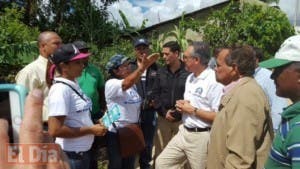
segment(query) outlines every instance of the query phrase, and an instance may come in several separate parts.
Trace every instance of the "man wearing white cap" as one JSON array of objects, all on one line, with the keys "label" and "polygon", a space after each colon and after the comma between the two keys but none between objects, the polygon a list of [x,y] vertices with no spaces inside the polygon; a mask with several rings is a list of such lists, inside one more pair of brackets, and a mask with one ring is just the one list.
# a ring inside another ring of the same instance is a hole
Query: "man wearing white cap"
[{"label": "man wearing white cap", "polygon": [[270,151],[269,157],[265,165],[265,169],[281,169],[300,168],[300,101],[299,103],[300,97],[300,35],[295,35],[285,40],[276,54],[274,58],[268,60],[260,63],[260,67],[273,68],[274,70],[271,76],[276,86],[276,94],[279,96],[291,99],[292,103],[290,106],[286,107],[282,113],[282,121],[278,130],[275,138],[274,138],[272,147]]}]

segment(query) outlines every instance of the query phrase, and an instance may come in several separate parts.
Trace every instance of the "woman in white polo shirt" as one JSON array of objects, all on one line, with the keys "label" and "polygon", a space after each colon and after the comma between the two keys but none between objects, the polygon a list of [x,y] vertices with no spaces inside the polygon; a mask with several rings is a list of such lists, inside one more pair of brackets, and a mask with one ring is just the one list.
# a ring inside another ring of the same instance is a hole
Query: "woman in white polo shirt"
[{"label": "woman in white polo shirt", "polygon": [[114,127],[113,125],[109,126],[107,136],[106,134],[107,139],[108,155],[109,162],[108,169],[134,169],[134,156],[126,158],[122,158],[120,152],[118,139],[116,131],[115,127],[119,128],[131,123],[138,123],[140,112],[141,98],[137,92],[135,84],[140,77],[143,72],[158,58],[159,54],[151,55],[154,57],[146,57],[145,55],[142,62],[135,71],[131,72],[129,62],[129,58],[125,56],[119,54],[112,56],[106,66],[106,68],[111,77],[105,84],[105,96],[108,110],[113,109],[113,107],[117,106],[120,113],[120,118],[115,124],[116,126]]},{"label": "woman in white polo shirt", "polygon": [[53,64],[50,70],[51,77],[54,75],[54,69],[58,72],[59,76],[55,77],[49,92],[49,115],[48,122],[50,135],[56,138],[55,142],[60,145],[63,150],[67,155],[70,163],[71,169],[78,169],[89,168],[90,160],[90,149],[94,139],[94,135],[103,136],[106,132],[106,128],[102,125],[98,124],[94,125],[90,117],[90,113],[92,106],[91,100],[83,93],[77,83],[76,78],[80,76],[82,71],[84,68],[84,63],[82,59],[86,58],[91,54],[87,53],[80,53],[76,47],[72,44],[67,44],[60,46],[49,59]]}]

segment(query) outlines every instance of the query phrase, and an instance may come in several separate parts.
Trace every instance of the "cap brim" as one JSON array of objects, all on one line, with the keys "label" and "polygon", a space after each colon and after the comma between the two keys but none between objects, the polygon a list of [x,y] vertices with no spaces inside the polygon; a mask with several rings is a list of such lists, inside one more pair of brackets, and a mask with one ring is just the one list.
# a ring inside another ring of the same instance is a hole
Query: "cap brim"
[{"label": "cap brim", "polygon": [[90,47],[78,47],[78,50],[90,49]]},{"label": "cap brim", "polygon": [[124,57],[121,61],[121,65],[130,60],[130,58],[128,57]]},{"label": "cap brim", "polygon": [[92,53],[80,53],[74,57],[69,61],[72,61],[82,59],[89,57],[91,54]]},{"label": "cap brim", "polygon": [[266,68],[274,68],[282,66],[292,62],[293,61],[283,59],[273,58],[268,60],[267,60],[259,63],[259,66]]},{"label": "cap brim", "polygon": [[143,43],[139,42],[141,43],[136,43],[134,46],[136,47],[142,45],[149,46],[149,43]]}]

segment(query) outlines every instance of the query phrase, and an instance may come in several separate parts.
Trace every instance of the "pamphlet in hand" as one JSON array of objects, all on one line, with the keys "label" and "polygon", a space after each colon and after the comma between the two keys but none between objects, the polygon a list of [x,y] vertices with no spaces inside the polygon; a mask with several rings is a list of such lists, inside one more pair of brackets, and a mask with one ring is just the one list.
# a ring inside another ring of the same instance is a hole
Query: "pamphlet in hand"
[{"label": "pamphlet in hand", "polygon": [[107,128],[111,126],[112,124],[113,123],[119,120],[120,118],[120,110],[117,104],[114,105],[109,109],[108,110],[104,115],[102,118],[102,122],[105,127]]}]

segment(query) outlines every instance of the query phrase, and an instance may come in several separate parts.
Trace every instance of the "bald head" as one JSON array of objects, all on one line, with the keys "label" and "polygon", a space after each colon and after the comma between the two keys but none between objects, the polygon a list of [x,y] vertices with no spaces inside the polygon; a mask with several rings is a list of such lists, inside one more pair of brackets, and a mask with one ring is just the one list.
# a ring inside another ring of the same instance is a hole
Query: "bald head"
[{"label": "bald head", "polygon": [[46,43],[51,39],[54,37],[59,37],[57,33],[52,31],[45,31],[41,33],[40,34],[38,37],[38,42],[39,48],[42,43]]},{"label": "bald head", "polygon": [[59,47],[62,42],[62,41],[58,34],[52,31],[45,31],[40,34],[38,38],[38,43],[40,55],[47,58],[48,57]]}]

